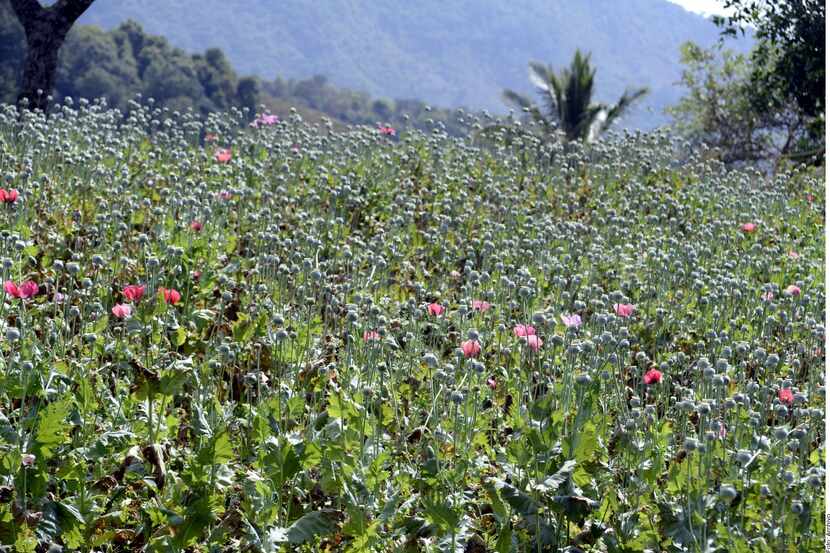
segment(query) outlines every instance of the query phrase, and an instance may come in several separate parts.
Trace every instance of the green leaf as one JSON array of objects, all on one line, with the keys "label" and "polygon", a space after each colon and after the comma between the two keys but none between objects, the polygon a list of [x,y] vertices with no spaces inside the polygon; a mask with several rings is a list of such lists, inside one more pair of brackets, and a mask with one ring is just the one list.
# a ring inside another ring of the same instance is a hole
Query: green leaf
[{"label": "green leaf", "polygon": [[97,319],[93,327],[93,331],[98,334],[102,333],[107,328],[109,317],[105,315]]},{"label": "green leaf", "polygon": [[223,431],[211,437],[207,444],[199,452],[197,458],[198,463],[202,466],[210,466],[223,464],[228,462],[234,458],[234,453],[227,431]]},{"label": "green leaf", "polygon": [[510,553],[513,540],[513,533],[509,522],[502,526],[495,548],[497,553]]},{"label": "green leaf", "polygon": [[347,536],[354,537],[362,535],[368,526],[369,520],[364,510],[357,507],[347,507],[349,518],[342,528],[343,534]]},{"label": "green leaf", "polygon": [[599,503],[589,498],[583,496],[567,495],[557,496],[553,498],[555,510],[565,513],[570,520],[580,520],[585,518],[588,514],[599,506]]},{"label": "green leaf", "polygon": [[64,515],[69,517],[81,524],[85,524],[85,521],[79,510],[74,506],[68,503],[64,502],[57,502],[57,506],[59,511]]},{"label": "green leaf", "polygon": [[225,254],[229,254],[233,253],[236,248],[237,242],[237,237],[233,234],[226,234],[227,241],[224,247]]},{"label": "green leaf", "polygon": [[505,505],[498,493],[495,487],[492,483],[487,483],[485,487],[494,516],[499,523],[504,523],[508,517],[508,513]]},{"label": "green leaf", "polygon": [[346,398],[342,398],[337,394],[331,394],[329,397],[329,404],[327,410],[329,416],[336,419],[347,420],[358,418],[358,411],[356,410],[352,401]]},{"label": "green leaf", "polygon": [[308,513],[296,521],[289,528],[272,528],[269,532],[269,536],[273,542],[280,543],[289,543],[295,545],[303,544],[308,542],[319,536],[330,534],[334,531],[335,525],[331,516],[331,511],[317,511]]},{"label": "green leaf", "polygon": [[322,460],[322,451],[319,446],[312,442],[305,442],[303,445],[303,449],[301,457],[302,461],[302,468],[309,469],[318,466]]},{"label": "green leaf", "polygon": [[72,426],[68,419],[72,406],[72,398],[67,396],[62,399],[49,404],[40,414],[35,439],[40,455],[45,459],[50,458],[55,448],[69,440],[69,428]]},{"label": "green leaf", "polygon": [[439,503],[435,503],[425,497],[423,501],[424,506],[424,510],[427,517],[432,523],[441,528],[442,532],[449,532],[456,528],[460,519],[459,515],[454,511],[447,501]]},{"label": "green leaf", "polygon": [[590,460],[598,449],[600,445],[595,426],[592,422],[587,422],[574,437],[577,442],[574,452],[574,459],[580,464]]},{"label": "green leaf", "polygon": [[186,341],[187,337],[187,333],[184,327],[180,326],[176,329],[174,344],[177,346],[182,346]]},{"label": "green leaf", "polygon": [[222,464],[231,461],[234,457],[234,452],[227,431],[222,431],[216,438],[214,453],[214,464]]},{"label": "green leaf", "polygon": [[540,509],[539,504],[527,494],[519,490],[513,486],[501,480],[496,480],[495,485],[504,501],[508,503],[517,513],[523,516],[534,515],[538,513]]},{"label": "green leaf", "polygon": [[235,341],[245,343],[252,337],[256,329],[256,325],[251,321],[249,316],[243,313],[237,313],[237,321],[232,324],[232,332]]},{"label": "green leaf", "polygon": [[576,467],[576,461],[572,460],[568,460],[563,465],[555,474],[547,477],[540,483],[534,485],[534,489],[542,493],[547,493],[555,491],[570,477]]},{"label": "green leaf", "polygon": [[76,392],[79,403],[82,409],[88,412],[94,410],[97,406],[96,396],[90,378],[81,378],[76,382],[78,383],[77,392]]}]

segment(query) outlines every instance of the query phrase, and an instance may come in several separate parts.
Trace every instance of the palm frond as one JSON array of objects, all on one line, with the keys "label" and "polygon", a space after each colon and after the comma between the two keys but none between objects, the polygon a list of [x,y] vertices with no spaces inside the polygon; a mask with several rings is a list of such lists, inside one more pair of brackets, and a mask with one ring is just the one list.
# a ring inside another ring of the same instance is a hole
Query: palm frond
[{"label": "palm frond", "polygon": [[529,64],[529,79],[532,84],[541,90],[545,91],[549,89],[552,71],[540,63],[531,61]]},{"label": "palm frond", "polygon": [[527,97],[509,89],[505,89],[502,94],[503,100],[510,105],[515,106],[528,113],[535,122],[542,124],[545,129],[545,132],[548,132],[549,122],[538,107]]},{"label": "palm frond", "polygon": [[509,89],[505,89],[502,94],[502,98],[507,104],[512,105],[521,109],[529,109],[533,105],[530,99],[519,93]]},{"label": "palm frond", "polygon": [[643,97],[650,91],[645,87],[632,91],[628,90],[623,94],[614,107],[609,110],[607,118],[601,129],[602,132],[608,129],[613,123],[617,119],[623,115],[635,102]]},{"label": "palm frond", "polygon": [[608,107],[603,104],[595,104],[587,107],[581,116],[573,132],[575,139],[579,139],[583,141],[591,141],[591,136],[592,130],[598,134],[600,128],[597,127],[597,121],[600,116],[606,117]]}]

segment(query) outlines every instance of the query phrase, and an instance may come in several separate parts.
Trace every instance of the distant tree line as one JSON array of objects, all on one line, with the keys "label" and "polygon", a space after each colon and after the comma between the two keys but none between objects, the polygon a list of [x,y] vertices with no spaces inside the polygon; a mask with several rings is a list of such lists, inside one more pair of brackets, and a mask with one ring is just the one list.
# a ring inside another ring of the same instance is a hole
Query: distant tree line
[{"label": "distant tree line", "polygon": [[[410,125],[425,128],[441,123],[450,134],[463,134],[463,130],[450,110],[430,109],[419,100],[394,100],[372,99],[368,94],[334,87],[322,75],[300,80],[277,79],[268,82],[253,76],[239,77],[221,49],[211,48],[200,54],[190,54],[173,46],[163,37],[145,33],[137,22],[127,21],[109,32],[94,26],[75,26],[68,34],[61,50],[52,94],[54,103],[67,98],[105,98],[111,107],[127,110],[128,102],[140,94],[145,98],[153,98],[158,105],[181,111],[191,109],[203,114],[235,107],[248,108],[252,118],[262,105],[276,113],[285,113],[293,106],[303,115],[313,118],[325,116],[346,124],[389,124],[393,126]],[[25,33],[7,0],[0,0],[0,102],[15,103],[21,89],[26,49]]]}]

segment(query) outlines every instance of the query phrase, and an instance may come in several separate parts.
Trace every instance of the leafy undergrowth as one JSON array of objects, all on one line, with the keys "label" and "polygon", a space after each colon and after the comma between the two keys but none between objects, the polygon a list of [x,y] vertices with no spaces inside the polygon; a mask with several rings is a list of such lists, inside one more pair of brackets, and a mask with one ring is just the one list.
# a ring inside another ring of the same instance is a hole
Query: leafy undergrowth
[{"label": "leafy undergrowth", "polygon": [[127,118],[85,102],[43,118],[0,110],[0,242],[5,295],[0,314],[0,542],[19,551],[209,551],[608,551],[807,551],[819,548],[823,538],[824,182],[802,173],[769,180],[752,173],[735,173],[697,157],[675,162],[681,144],[664,134],[617,137],[585,149],[541,144],[529,136],[503,128],[485,145],[444,136],[368,128],[344,130],[265,118],[253,129],[236,113],[213,116],[203,124],[188,116],[135,105]]}]

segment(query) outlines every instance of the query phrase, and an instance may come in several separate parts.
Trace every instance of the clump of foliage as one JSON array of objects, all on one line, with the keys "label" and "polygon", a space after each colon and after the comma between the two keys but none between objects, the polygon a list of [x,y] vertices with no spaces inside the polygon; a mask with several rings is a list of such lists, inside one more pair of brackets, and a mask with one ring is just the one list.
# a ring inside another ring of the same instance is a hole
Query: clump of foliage
[{"label": "clump of foliage", "polygon": [[826,71],[826,3],[821,0],[724,0],[724,6],[733,13],[730,17],[718,16],[713,19],[725,36],[736,36],[739,30],[744,33],[748,24],[753,27],[758,43],[752,54],[753,68],[752,77],[763,99],[774,105],[792,98],[807,116],[824,118],[826,102],[825,93]]},{"label": "clump of foliage", "polygon": [[[253,128],[239,108],[206,117],[131,102],[127,114],[109,110],[100,102],[76,101],[44,116],[0,107],[0,279],[0,543],[22,553],[62,548],[83,551],[562,551],[810,551],[822,546],[824,528],[824,183],[809,173],[784,173],[773,180],[695,156],[678,165],[678,142],[664,133],[610,136],[591,145],[554,143],[529,134],[495,133],[484,146],[443,132],[306,124],[298,114],[281,120],[261,115]],[[463,113],[470,126],[486,123]]]},{"label": "clump of foliage", "polygon": [[687,89],[687,95],[677,104],[666,111],[674,117],[675,128],[697,148],[704,144],[712,148],[711,153],[727,164],[756,164],[760,166],[778,167],[786,160],[804,161],[803,149],[812,139],[810,121],[792,100],[780,103],[775,109],[768,106],[763,109],[756,109],[757,84],[753,79],[753,65],[748,57],[723,48],[705,50],[692,43],[686,43],[682,49],[681,60],[685,67],[681,82]]},{"label": "clump of foliage", "polygon": [[810,0],[793,2],[778,0],[724,0],[724,5],[734,15],[714,18],[725,36],[734,36],[752,26],[756,42],[748,56],[736,55],[724,49],[720,61],[716,49],[705,50],[690,44],[683,45],[682,59],[686,66],[682,80],[689,92],[678,105],[667,110],[692,141],[714,147],[713,152],[729,165],[753,163],[775,169],[790,163],[825,164],[825,36],[826,10],[824,1]]}]

